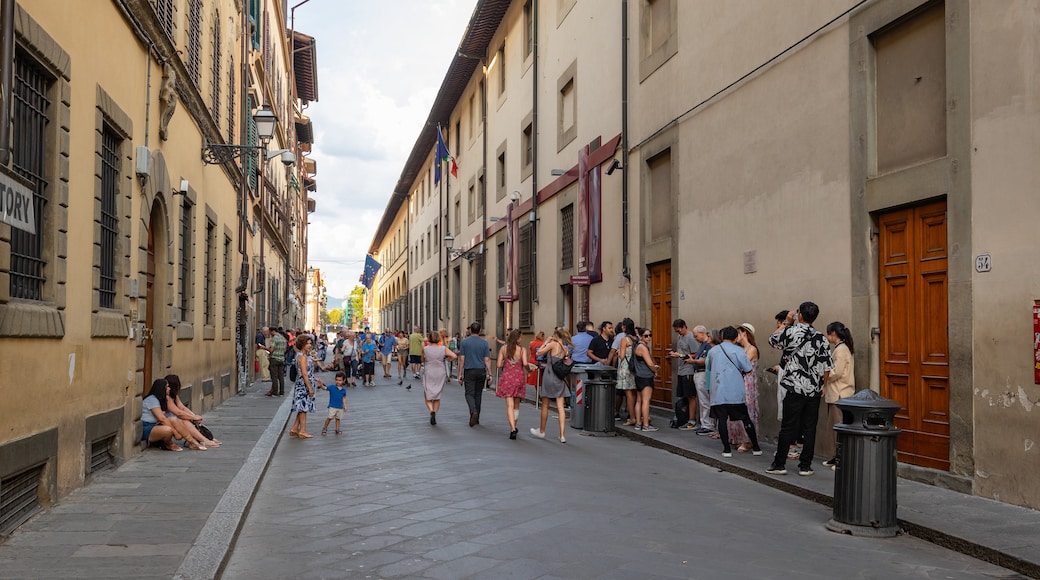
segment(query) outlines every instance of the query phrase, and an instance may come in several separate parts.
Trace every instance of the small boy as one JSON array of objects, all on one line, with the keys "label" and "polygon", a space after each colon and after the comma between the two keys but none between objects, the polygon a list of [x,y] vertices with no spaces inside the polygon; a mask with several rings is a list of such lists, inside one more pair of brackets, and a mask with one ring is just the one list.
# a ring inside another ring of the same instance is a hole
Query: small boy
[{"label": "small boy", "polygon": [[323,436],[327,435],[327,429],[332,419],[335,419],[335,434],[341,434],[341,420],[346,409],[345,395],[346,395],[345,385],[346,381],[346,374],[342,371],[338,371],[335,376],[335,385],[328,386],[329,398],[328,416],[325,422],[321,433]]}]

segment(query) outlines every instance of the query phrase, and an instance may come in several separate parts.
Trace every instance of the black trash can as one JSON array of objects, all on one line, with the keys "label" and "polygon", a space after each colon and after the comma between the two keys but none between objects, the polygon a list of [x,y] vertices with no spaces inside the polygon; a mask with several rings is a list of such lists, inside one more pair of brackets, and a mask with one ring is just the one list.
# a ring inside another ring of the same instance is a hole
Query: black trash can
[{"label": "black trash can", "polygon": [[894,417],[901,407],[899,403],[884,398],[871,390],[865,390],[836,402],[842,413],[842,423],[834,427],[838,439],[836,456],[838,460],[834,481],[833,517],[825,526],[832,531],[870,537],[891,537],[898,533],[896,488],[897,478],[897,441],[900,430],[893,425]]},{"label": "black trash can", "polygon": [[615,431],[614,414],[616,379],[616,368],[596,362],[596,364],[584,367],[587,377],[584,382],[585,399],[584,412],[584,430],[586,435],[616,435]]},{"label": "black trash can", "polygon": [[586,400],[586,391],[585,384],[588,378],[586,370],[593,365],[577,363],[572,367],[570,375],[571,423],[571,427],[575,429],[584,429],[585,410]]}]

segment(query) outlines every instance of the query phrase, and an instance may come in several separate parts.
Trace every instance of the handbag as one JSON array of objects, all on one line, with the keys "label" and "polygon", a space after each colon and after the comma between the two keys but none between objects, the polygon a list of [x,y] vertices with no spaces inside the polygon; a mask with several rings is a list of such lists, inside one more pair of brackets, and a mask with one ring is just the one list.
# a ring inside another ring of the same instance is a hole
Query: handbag
[{"label": "handbag", "polygon": [[550,359],[552,359],[552,368],[554,375],[560,379],[564,379],[569,375],[574,364],[572,358],[568,355],[561,359],[553,359],[550,353]]},{"label": "handbag", "polygon": [[213,440],[214,438],[212,431],[201,422],[200,422],[195,425],[200,434],[204,437],[209,440]]}]

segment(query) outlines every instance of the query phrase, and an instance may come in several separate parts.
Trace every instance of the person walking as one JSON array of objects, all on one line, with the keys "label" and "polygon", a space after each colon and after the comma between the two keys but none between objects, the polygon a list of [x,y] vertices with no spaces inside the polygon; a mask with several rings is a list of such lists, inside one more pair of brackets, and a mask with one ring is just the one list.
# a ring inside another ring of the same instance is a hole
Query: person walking
[{"label": "person walking", "polygon": [[289,433],[291,437],[307,439],[314,437],[306,431],[307,414],[314,412],[315,406],[314,402],[315,384],[321,384],[314,377],[314,364],[310,354],[313,347],[313,338],[303,333],[295,338],[295,364],[297,368],[297,377],[294,385],[292,409],[297,414]]},{"label": "person walking", "polygon": [[815,303],[807,301],[788,314],[783,327],[777,330],[769,339],[770,345],[782,351],[785,364],[779,384],[788,391],[784,399],[781,425],[776,454],[772,463],[766,472],[775,475],[785,475],[787,455],[790,447],[800,433],[803,440],[802,452],[799,458],[799,476],[813,476],[812,463],[821,395],[825,381],[833,367],[833,361],[824,335],[811,326],[819,314],[819,308]]},{"label": "person walking", "polygon": [[414,326],[412,334],[408,336],[409,344],[409,361],[413,375],[413,379],[419,379],[422,354],[424,343],[424,338],[420,331],[420,327]]},{"label": "person walking", "polygon": [[375,362],[378,357],[378,345],[371,333],[365,333],[365,338],[360,348],[360,357],[362,365],[363,382],[363,386],[374,387],[374,382]]},{"label": "person walking", "polygon": [[[398,331],[395,336],[399,379],[398,386],[402,385],[408,361],[408,354],[410,346],[408,336],[402,331]],[[410,389],[410,384],[408,388]]]},{"label": "person walking", "polygon": [[557,328],[549,339],[538,350],[536,355],[546,355],[546,366],[543,374],[541,390],[540,421],[539,428],[530,428],[531,435],[544,440],[547,425],[550,401],[555,400],[559,421],[559,439],[561,443],[566,443],[565,430],[566,425],[565,396],[569,391],[565,379],[558,377],[553,370],[553,361],[561,360],[570,355],[567,346],[568,334],[565,329]]},{"label": "person walking", "polygon": [[738,334],[737,329],[729,326],[720,330],[721,342],[710,350],[707,356],[706,366],[710,372],[711,411],[718,424],[718,430],[723,446],[722,456],[728,458],[732,456],[729,421],[740,421],[747,433],[753,454],[757,456],[762,454],[758,441],[755,426],[750,420],[746,403],[746,389],[743,376],[751,371],[752,366],[743,349],[734,343]]},{"label": "person walking", "polygon": [[270,348],[269,359],[269,367],[272,380],[272,384],[265,396],[283,396],[285,388],[285,355],[288,343],[283,333],[285,331],[279,326],[271,335],[268,339],[268,343]]},{"label": "person walking", "polygon": [[[751,371],[743,375],[746,395],[745,400],[749,417],[757,432],[759,425],[759,414],[757,376],[759,354],[756,344],[754,335],[755,331],[754,326],[746,322],[737,327],[738,335],[734,343],[744,349],[746,355],[752,367]],[[729,422],[730,443],[738,445],[737,451],[742,453],[752,450],[750,438],[742,422]]]},{"label": "person walking", "polygon": [[837,452],[837,434],[833,427],[842,420],[842,414],[837,405],[837,401],[855,394],[854,377],[854,348],[851,332],[843,323],[835,321],[826,326],[826,338],[833,348],[832,355],[834,367],[826,378],[824,399],[827,405],[828,428],[827,432],[831,435],[835,451],[834,456],[822,463],[826,466],[835,469],[838,461]]},{"label": "person walking", "polygon": [[637,409],[635,429],[651,432],[659,429],[650,424],[649,411],[656,375],[660,368],[653,359],[650,348],[652,343],[652,333],[650,329],[637,329],[636,330],[640,339],[636,344],[633,356],[634,364],[634,371],[637,397],[636,408]]},{"label": "person walking", "polygon": [[423,376],[422,380],[425,403],[430,414],[430,425],[436,425],[436,414],[440,407],[441,396],[447,377],[445,361],[456,359],[455,353],[445,347],[440,333],[434,331],[429,333],[427,338],[428,344],[423,347],[422,361],[423,365]]},{"label": "person walking", "polygon": [[459,363],[460,372],[458,376],[459,383],[464,385],[465,395],[470,414],[469,426],[472,427],[478,424],[481,407],[482,392],[491,374],[490,365],[490,348],[487,341],[479,336],[482,327],[480,322],[473,322],[469,327],[470,335],[462,341],[460,345]]},{"label": "person walking", "polygon": [[270,333],[269,327],[264,326],[257,332],[255,348],[258,364],[258,368],[260,375],[260,381],[266,382],[271,380],[269,365],[269,358],[270,350],[267,344],[267,339]]},{"label": "person walking", "polygon": [[515,440],[518,432],[517,426],[521,402],[526,393],[525,369],[529,366],[526,351],[519,343],[522,332],[518,329],[514,329],[508,334],[506,344],[500,347],[497,360],[497,365],[500,370],[500,375],[496,391],[497,397],[506,399],[507,409],[507,420],[510,426],[510,439]]},{"label": "person walking", "polygon": [[380,360],[384,374],[382,378],[392,378],[391,374],[392,364],[392,356],[396,349],[396,340],[390,329],[386,329],[380,339],[379,346]]}]

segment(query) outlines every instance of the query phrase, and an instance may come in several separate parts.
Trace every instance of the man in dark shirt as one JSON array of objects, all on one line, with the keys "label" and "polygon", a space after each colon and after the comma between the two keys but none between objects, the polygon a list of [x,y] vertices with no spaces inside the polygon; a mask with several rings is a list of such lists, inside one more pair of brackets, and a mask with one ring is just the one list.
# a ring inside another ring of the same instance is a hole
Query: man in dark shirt
[{"label": "man in dark shirt", "polygon": [[473,322],[469,328],[471,334],[460,343],[459,363],[460,373],[458,377],[459,383],[464,385],[466,399],[470,413],[469,426],[472,427],[479,423],[482,393],[488,378],[491,374],[490,365],[490,348],[488,342],[479,336],[482,327],[479,322]]},{"label": "man in dark shirt", "polygon": [[599,328],[599,333],[591,341],[588,348],[588,356],[592,361],[607,364],[610,352],[610,344],[613,337],[613,324],[608,321],[603,321]]}]

